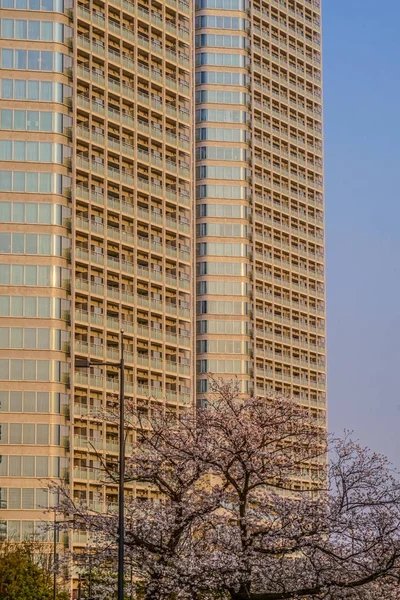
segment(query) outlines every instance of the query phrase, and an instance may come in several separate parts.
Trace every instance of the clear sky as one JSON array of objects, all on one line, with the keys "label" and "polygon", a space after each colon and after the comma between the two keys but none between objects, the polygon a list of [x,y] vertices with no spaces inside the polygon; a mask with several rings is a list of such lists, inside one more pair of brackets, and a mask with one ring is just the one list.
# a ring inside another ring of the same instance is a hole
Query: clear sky
[{"label": "clear sky", "polygon": [[372,0],[324,0],[323,11],[325,130],[325,180],[326,202],[329,430],[339,433],[346,427],[353,429],[364,445],[385,453],[400,467],[400,151],[400,0],[387,0],[383,3]]}]

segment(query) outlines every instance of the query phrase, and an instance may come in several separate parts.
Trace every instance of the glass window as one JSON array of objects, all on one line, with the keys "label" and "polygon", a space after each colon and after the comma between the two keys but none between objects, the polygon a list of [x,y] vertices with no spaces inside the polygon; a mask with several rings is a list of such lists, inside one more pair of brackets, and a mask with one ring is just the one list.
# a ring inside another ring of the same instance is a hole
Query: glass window
[{"label": "glass window", "polygon": [[12,476],[21,476],[21,456],[10,456],[9,459],[9,475]]},{"label": "glass window", "polygon": [[13,97],[13,80],[7,79],[3,79],[2,82],[2,98],[5,99],[12,99]]},{"label": "glass window", "polygon": [[27,21],[25,20],[16,20],[16,31],[15,35],[16,39],[22,39],[26,40],[27,38]]},{"label": "glass window", "polygon": [[43,350],[50,349],[50,331],[49,329],[39,328],[37,333],[38,335],[37,348]]},{"label": "glass window", "polygon": [[[2,456],[0,460],[0,475],[5,476],[9,475],[8,474],[8,456]],[[6,532],[6,521],[0,521],[0,540],[1,540],[5,539],[4,535]]]},{"label": "glass window", "polygon": [[0,191],[11,191],[12,189],[12,172],[10,171],[0,171]]},{"label": "glass window", "polygon": [[34,537],[34,521],[22,521],[22,540],[32,540]]},{"label": "glass window", "polygon": [[19,9],[27,9],[27,0],[16,0],[16,8]]},{"label": "glass window", "polygon": [[41,84],[40,97],[42,101],[51,101],[52,99],[52,86],[53,86],[52,82],[41,82]]},{"label": "glass window", "polygon": [[[23,443],[26,444],[35,444],[35,424],[31,423],[26,423],[24,424],[23,425]],[[26,362],[25,364],[25,371],[26,369]],[[33,361],[28,361],[31,362]]]},{"label": "glass window", "polygon": [[9,254],[11,251],[11,234],[9,233],[0,233],[0,253],[5,253]]},{"label": "glass window", "polygon": [[39,207],[39,222],[45,224],[50,224],[51,222],[51,205],[49,204],[41,204]]},{"label": "glass window", "polygon": [[14,67],[14,55],[13,50],[3,48],[2,51],[2,63],[1,61],[2,68],[9,69],[15,68]]},{"label": "glass window", "polygon": [[[44,111],[40,113],[40,130],[46,132],[51,132],[52,130],[52,113],[50,112]],[[38,116],[39,118],[39,112],[38,114],[37,112]]]},{"label": "glass window", "polygon": [[46,286],[46,287],[50,285],[50,267],[42,266],[39,267],[38,280],[38,285],[41,286]]},{"label": "glass window", "polygon": [[11,348],[23,348],[23,328],[19,328],[13,327],[11,329]]},{"label": "glass window", "polygon": [[36,328],[24,328],[24,348],[33,349],[37,348],[36,347]]},{"label": "glass window", "polygon": [[27,144],[27,153],[26,160],[29,161],[37,162],[39,159],[39,144],[38,142],[28,141]]},{"label": "glass window", "polygon": [[[7,391],[2,391],[4,390],[0,391],[0,412],[8,412],[9,410],[9,392]],[[0,469],[0,474],[4,474],[2,473],[1,472],[1,467]]]},{"label": "glass window", "polygon": [[0,160],[12,160],[12,142],[8,140],[1,140],[0,143]]},{"label": "glass window", "polygon": [[29,0],[29,9],[32,10],[40,10],[40,0]]},{"label": "glass window", "polygon": [[24,380],[30,381],[31,380],[36,380],[36,361],[34,360],[25,360],[24,363]]},{"label": "glass window", "polygon": [[37,267],[33,265],[27,265],[26,268],[26,285],[37,285]]},{"label": "glass window", "polygon": [[12,235],[12,253],[15,254],[23,254],[24,252],[24,234],[16,233]]},{"label": "glass window", "polygon": [[39,477],[48,477],[48,457],[38,457],[40,456],[36,457],[36,476]]},{"label": "glass window", "polygon": [[55,223],[60,225],[63,224],[63,206],[61,205],[55,205],[53,206],[54,216],[54,221]]},{"label": "glass window", "polygon": [[54,82],[54,101],[59,102],[63,102],[64,98],[63,89],[63,84],[59,82]]},{"label": "glass window", "polygon": [[13,175],[13,191],[25,191],[25,173],[22,171],[15,171]]},{"label": "glass window", "polygon": [[52,186],[52,174],[50,173],[41,173],[40,178],[40,192],[45,193],[50,193],[53,191]]},{"label": "glass window", "polygon": [[55,186],[54,193],[61,194],[63,193],[63,178],[61,174],[57,174],[56,172],[55,177]]},{"label": "glass window", "polygon": [[54,41],[59,41],[57,42],[63,43],[64,41],[64,26],[62,23],[56,22],[54,24]]},{"label": "glass window", "polygon": [[53,412],[58,413],[58,415],[61,411],[61,398],[62,400],[64,405],[68,404],[68,396],[65,394],[61,395],[60,393],[56,392],[53,394],[52,401],[52,406]]},{"label": "glass window", "polygon": [[53,241],[54,239],[54,245],[52,254],[58,256],[62,256],[62,236],[54,236]]},{"label": "glass window", "polygon": [[42,318],[51,316],[50,315],[50,298],[45,298],[39,297],[38,302],[38,317],[42,317]]},{"label": "glass window", "polygon": [[11,444],[21,444],[22,442],[22,424],[20,423],[11,423],[9,427],[9,440]]},{"label": "glass window", "polygon": [[26,159],[26,143],[23,141],[14,141],[14,160],[19,161],[25,161]]},{"label": "glass window", "polygon": [[20,202],[14,202],[13,205],[13,222],[18,222],[23,223],[24,221],[24,203]]},{"label": "glass window", "polygon": [[39,222],[38,215],[38,204],[36,203],[27,203],[26,206],[26,222],[29,223],[37,223]]},{"label": "glass window", "polygon": [[[57,350],[61,350],[62,348],[62,341],[61,330],[53,330],[53,334],[54,336],[52,349]],[[65,338],[67,339],[67,334],[65,334]]]},{"label": "glass window", "polygon": [[53,425],[53,444],[58,445],[60,445],[60,426],[58,425]]},{"label": "glass window", "polygon": [[54,71],[59,72],[63,72],[63,54],[58,52],[55,52],[54,55]]},{"label": "glass window", "polygon": [[11,315],[15,317],[22,317],[24,316],[23,311],[23,297],[21,296],[14,296],[12,299],[12,306]]},{"label": "glass window", "polygon": [[34,50],[29,50],[28,53],[28,69],[31,70],[39,70],[40,68],[40,51]]},{"label": "glass window", "polygon": [[13,121],[12,122],[13,116],[12,110],[8,109],[2,109],[1,112],[1,128],[4,129],[12,129]]},{"label": "glass window", "polygon": [[51,236],[47,234],[42,234],[40,235],[39,236],[39,254],[50,255],[51,253]]},{"label": "glass window", "polygon": [[10,300],[10,296],[7,296],[3,295],[1,296],[0,297],[0,316],[10,316],[10,304],[11,304]]},{"label": "glass window", "polygon": [[23,461],[22,472],[24,477],[34,477],[35,475],[35,457],[33,456],[25,456],[23,457]]},{"label": "glass window", "polygon": [[25,297],[25,317],[36,317],[37,315],[37,298],[35,297]]},{"label": "glass window", "polygon": [[[13,265],[12,272],[12,276],[11,281],[12,285],[23,285],[24,283],[24,266],[22,265]],[[11,269],[9,265],[10,271]]]},{"label": "glass window", "polygon": [[40,145],[40,162],[52,162],[52,143],[50,142],[41,142]]},{"label": "glass window", "polygon": [[[32,488],[25,488],[27,489],[22,489],[22,501],[21,505],[22,509],[26,509],[27,510],[35,508],[34,497],[35,490]],[[33,442],[26,442],[29,443],[35,443]],[[24,432],[24,438],[25,436],[25,430]],[[33,538],[33,532],[31,537]],[[34,440],[34,435],[33,438]]]},{"label": "glass window", "polygon": [[[53,0],[42,0],[42,10],[45,11],[53,11]],[[63,11],[58,11],[61,12]]]},{"label": "glass window", "polygon": [[29,81],[28,84],[28,99],[31,100],[36,101],[40,99],[39,92],[39,82],[37,81]]},{"label": "glass window", "polygon": [[37,235],[35,234],[26,234],[26,254],[37,254]]},{"label": "glass window", "polygon": [[0,330],[0,347],[3,348],[9,348],[10,346],[10,336],[9,334],[10,332],[8,327],[1,327]]},{"label": "glass window", "polygon": [[8,380],[9,378],[9,360],[7,359],[0,359],[0,379],[3,380]]},{"label": "glass window", "polygon": [[53,53],[48,51],[42,51],[41,54],[41,69],[44,71],[51,71],[53,67]]},{"label": "glass window", "polygon": [[44,360],[38,360],[37,363],[37,380],[40,381],[50,381],[49,373],[50,361]]},{"label": "glass window", "polygon": [[19,488],[9,488],[9,499],[8,508],[11,509],[21,509],[21,489]]},{"label": "glass window", "polygon": [[[27,114],[25,110],[15,110],[14,113],[14,129],[25,130],[26,130],[26,114]],[[29,118],[29,112],[33,112],[32,111],[28,111],[28,120]],[[28,121],[28,130],[29,128],[29,119]]]},{"label": "glass window", "polygon": [[56,162],[58,164],[62,164],[63,160],[63,145],[59,143],[55,143],[53,146],[52,162]]},{"label": "glass window", "polygon": [[54,113],[54,132],[63,133],[63,115],[60,113]]},{"label": "glass window", "polygon": [[28,39],[37,41],[40,40],[40,26],[41,22],[37,21],[29,20],[28,23]]},{"label": "glass window", "polygon": [[[54,23],[50,22],[43,21],[41,25],[42,25],[41,30],[41,40],[46,41],[53,41],[53,24]],[[55,39],[54,41],[60,41],[56,39]]]},{"label": "glass window", "polygon": [[[36,492],[36,508],[48,508],[48,490],[46,489],[37,489]],[[38,432],[38,440],[39,438],[39,430]]]},{"label": "glass window", "polygon": [[27,59],[26,61],[27,54],[26,50],[15,50],[15,68],[18,69],[26,69],[27,67]]},{"label": "glass window", "polygon": [[36,393],[34,392],[25,391],[24,394],[24,412],[36,412]]},{"label": "glass window", "polygon": [[14,20],[12,19],[8,19],[4,18],[2,19],[1,20],[1,34],[3,38],[13,39],[14,37]]},{"label": "glass window", "polygon": [[46,424],[38,424],[37,427],[37,444],[48,444],[49,442],[49,426]]},{"label": "glass window", "polygon": [[38,392],[37,395],[37,412],[42,412],[44,413],[49,412],[49,393],[47,392]]},{"label": "glass window", "polygon": [[27,172],[26,175],[26,191],[29,192],[37,192],[39,188],[38,187],[38,173],[36,172]]}]

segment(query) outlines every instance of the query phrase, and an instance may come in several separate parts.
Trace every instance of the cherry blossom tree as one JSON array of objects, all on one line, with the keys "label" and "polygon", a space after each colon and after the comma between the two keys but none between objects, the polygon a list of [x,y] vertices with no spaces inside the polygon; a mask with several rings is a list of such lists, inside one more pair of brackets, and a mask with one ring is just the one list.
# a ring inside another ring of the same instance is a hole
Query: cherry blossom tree
[{"label": "cherry blossom tree", "polygon": [[[135,590],[147,600],[175,598],[186,600],[216,599],[245,600],[325,599],[330,600],[400,600],[400,483],[386,458],[361,447],[347,435],[341,440],[333,440],[328,444],[326,430],[310,411],[291,400],[274,396],[262,399],[240,397],[232,385],[214,381],[214,392],[207,407],[181,414],[152,406],[131,406],[130,425],[136,432],[135,449],[126,464],[127,490],[125,524],[127,591],[130,585],[128,574],[132,568]],[[113,569],[116,561],[117,516],[110,512],[98,514],[70,496],[68,490],[60,490],[60,510],[92,533],[90,557],[98,572],[105,573],[97,593],[99,598],[111,597]],[[150,489],[146,499],[129,492],[130,486]],[[106,476],[113,479],[117,474],[105,466]]]}]

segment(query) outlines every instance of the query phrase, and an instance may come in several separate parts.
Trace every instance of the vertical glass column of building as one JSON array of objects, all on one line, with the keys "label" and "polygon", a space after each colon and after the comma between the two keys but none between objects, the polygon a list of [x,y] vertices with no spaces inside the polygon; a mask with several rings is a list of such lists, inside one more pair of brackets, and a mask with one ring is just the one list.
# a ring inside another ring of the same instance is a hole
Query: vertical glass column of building
[{"label": "vertical glass column of building", "polygon": [[[113,510],[117,501],[117,485],[102,483],[99,455],[114,465],[118,457],[118,428],[116,423],[98,417],[117,404],[120,375],[115,367],[96,366],[96,361],[119,361],[120,328],[124,330],[126,376],[124,393],[146,411],[161,403],[179,413],[190,405],[192,390],[192,264],[192,108],[191,39],[192,31],[188,2],[173,0],[131,3],[127,0],[88,0],[77,4],[74,14],[75,47],[74,112],[75,117],[74,138],[76,153],[74,176],[73,323],[73,357],[90,358],[93,363],[89,371],[77,369],[74,376],[74,399],[71,417],[73,432],[71,439],[71,484],[75,497],[90,502],[96,510]],[[127,454],[135,440],[130,431],[127,437]],[[138,486],[136,493],[146,495],[151,492],[144,486]],[[76,535],[74,543],[86,543],[86,535]]]},{"label": "vertical glass column of building", "polygon": [[60,477],[64,466],[65,452],[62,443],[65,426],[63,407],[67,401],[68,384],[70,245],[70,179],[69,174],[71,118],[69,114],[70,86],[69,27],[62,0],[2,0],[0,14],[0,326],[0,538],[16,541],[33,538],[43,539],[41,531],[44,510],[52,501],[46,486],[46,478]]},{"label": "vertical glass column of building", "polygon": [[243,392],[249,390],[250,310],[249,299],[250,285],[249,271],[251,247],[248,242],[251,230],[247,180],[251,173],[248,161],[250,155],[248,143],[248,75],[247,34],[249,23],[243,0],[197,0],[195,24],[196,70],[196,211],[197,315],[197,388],[199,400],[207,391],[207,374],[228,378],[237,377]]},{"label": "vertical glass column of building", "polygon": [[292,396],[312,408],[316,418],[322,425],[326,424],[325,372],[325,327],[323,169],[321,61],[321,18],[319,0],[295,0],[262,2],[253,0],[249,12],[251,23],[251,43],[249,47],[251,82],[253,237],[254,352],[255,388],[257,394],[264,395],[273,389]]}]

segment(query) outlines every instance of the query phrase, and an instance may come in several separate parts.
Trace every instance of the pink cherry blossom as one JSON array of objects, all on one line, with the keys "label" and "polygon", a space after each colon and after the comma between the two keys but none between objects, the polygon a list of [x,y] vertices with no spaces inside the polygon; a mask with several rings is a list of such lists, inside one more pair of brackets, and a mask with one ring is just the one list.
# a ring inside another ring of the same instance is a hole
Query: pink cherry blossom
[{"label": "pink cherry blossom", "polygon": [[[282,397],[240,398],[232,385],[214,380],[212,396],[206,407],[180,415],[163,407],[129,405],[127,428],[133,429],[136,437],[135,449],[126,464],[126,502],[125,525],[126,593],[130,593],[132,575],[134,590],[147,600],[213,600],[217,598],[233,600],[307,600],[313,598],[332,600],[400,600],[400,485],[397,475],[385,457],[360,447],[347,433],[343,439],[328,441],[325,429],[308,408]],[[90,559],[96,574],[96,598],[110,598],[115,587],[115,573],[118,527],[117,514],[111,511],[96,513],[83,503],[74,499],[68,489],[60,489],[60,513],[75,520],[75,526],[90,532],[89,547],[74,560]],[[145,488],[152,492],[144,499],[129,490]],[[116,478],[104,465],[104,479]]]}]

